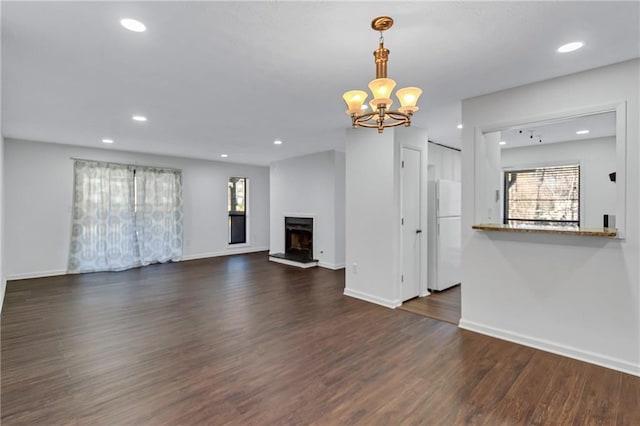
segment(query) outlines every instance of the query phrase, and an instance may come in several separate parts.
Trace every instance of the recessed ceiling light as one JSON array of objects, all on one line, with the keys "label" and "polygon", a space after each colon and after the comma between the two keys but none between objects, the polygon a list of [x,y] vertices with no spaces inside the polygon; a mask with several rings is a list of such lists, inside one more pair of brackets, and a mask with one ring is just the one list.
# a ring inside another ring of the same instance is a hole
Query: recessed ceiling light
[{"label": "recessed ceiling light", "polygon": [[221,154],[220,157],[225,158],[229,157],[228,156],[227,154]]},{"label": "recessed ceiling light", "polygon": [[276,145],[281,145],[283,142],[280,140],[275,140],[273,143]]},{"label": "recessed ceiling light", "polygon": [[102,139],[102,142],[106,144],[111,144],[115,141],[112,139],[104,138],[106,139]]},{"label": "recessed ceiling light", "polygon": [[458,124],[457,127],[458,129],[462,129],[463,128],[463,124]]},{"label": "recessed ceiling light", "polygon": [[125,28],[131,31],[136,32],[143,32],[146,30],[146,26],[141,22],[134,19],[126,18],[120,21],[121,25]]},{"label": "recessed ceiling light", "polygon": [[142,122],[146,122],[147,120],[148,119],[144,116],[135,115],[131,118],[135,121]]},{"label": "recessed ceiling light", "polygon": [[499,144],[501,145],[505,145],[508,143],[505,141],[500,141]]},{"label": "recessed ceiling light", "polygon": [[588,134],[589,132],[589,130],[580,130],[575,133],[579,135]]},{"label": "recessed ceiling light", "polygon": [[568,43],[561,46],[557,49],[557,52],[564,53],[571,52],[581,48],[585,44],[582,42],[570,42],[572,43]]}]

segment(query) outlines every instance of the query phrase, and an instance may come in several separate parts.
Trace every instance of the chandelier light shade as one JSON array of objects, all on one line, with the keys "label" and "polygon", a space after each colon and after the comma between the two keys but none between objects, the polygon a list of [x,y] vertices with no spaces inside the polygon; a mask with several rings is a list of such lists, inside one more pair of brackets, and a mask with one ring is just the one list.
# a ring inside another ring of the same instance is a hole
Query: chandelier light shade
[{"label": "chandelier light shade", "polygon": [[411,114],[419,109],[416,105],[418,99],[422,93],[422,89],[415,87],[408,87],[400,89],[395,93],[401,105],[398,111]]},{"label": "chandelier light shade", "polygon": [[368,86],[370,90],[374,97],[374,105],[385,105],[388,107],[392,102],[390,98],[393,90],[397,84],[394,80],[386,78],[377,78],[371,81]]},{"label": "chandelier light shade", "polygon": [[372,111],[366,112],[365,102],[368,96],[366,92],[359,90],[352,90],[344,93],[343,98],[347,106],[347,113],[352,119],[352,127],[378,128],[378,133],[383,133],[384,128],[393,127],[401,125],[410,126],[413,113],[419,109],[417,102],[422,92],[421,88],[413,87],[407,87],[397,90],[396,95],[400,103],[398,110],[390,110],[393,103],[391,97],[397,82],[387,77],[387,66],[389,50],[384,47],[384,41],[383,32],[389,29],[393,24],[393,19],[386,16],[374,18],[371,24],[373,29],[380,32],[380,36],[378,49],[373,52],[376,68],[376,79],[372,80],[368,85],[373,98],[369,103]]},{"label": "chandelier light shade", "polygon": [[359,90],[350,90],[352,91],[345,92],[343,96],[348,108],[347,113],[349,115],[361,113],[362,109],[362,105],[368,96],[366,92]]}]

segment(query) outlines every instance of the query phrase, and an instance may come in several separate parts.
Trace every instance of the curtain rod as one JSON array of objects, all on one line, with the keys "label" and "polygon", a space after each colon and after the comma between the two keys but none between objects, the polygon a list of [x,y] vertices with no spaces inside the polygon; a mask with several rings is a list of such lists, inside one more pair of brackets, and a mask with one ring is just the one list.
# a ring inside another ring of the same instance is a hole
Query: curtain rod
[{"label": "curtain rod", "polygon": [[461,152],[461,149],[452,147],[447,145],[442,144],[429,140],[428,139],[428,143],[430,143],[436,145],[453,150],[460,152]]},{"label": "curtain rod", "polygon": [[88,159],[72,157],[68,157],[72,160],[84,161],[100,163],[105,164],[109,164],[125,166],[134,166],[155,169],[161,169],[173,171],[182,172],[182,169],[160,166],[150,166],[132,163],[125,163],[106,161]]}]

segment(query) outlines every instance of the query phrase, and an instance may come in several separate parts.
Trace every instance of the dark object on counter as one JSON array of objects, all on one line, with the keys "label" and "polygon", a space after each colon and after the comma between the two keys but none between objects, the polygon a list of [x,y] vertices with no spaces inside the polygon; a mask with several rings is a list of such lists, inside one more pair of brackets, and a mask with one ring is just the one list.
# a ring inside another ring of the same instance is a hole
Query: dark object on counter
[{"label": "dark object on counter", "polygon": [[605,214],[603,216],[603,227],[606,228],[615,228],[615,215]]}]

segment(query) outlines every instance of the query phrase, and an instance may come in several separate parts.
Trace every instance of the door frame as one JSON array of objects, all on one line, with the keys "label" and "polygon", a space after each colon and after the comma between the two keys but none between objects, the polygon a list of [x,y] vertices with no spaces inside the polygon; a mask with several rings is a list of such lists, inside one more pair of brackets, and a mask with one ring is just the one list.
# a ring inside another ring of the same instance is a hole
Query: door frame
[{"label": "door frame", "polygon": [[402,157],[403,149],[412,149],[420,152],[420,180],[419,185],[421,197],[420,204],[420,223],[423,231],[420,238],[420,275],[418,288],[419,292],[418,297],[423,297],[431,295],[427,288],[428,274],[427,263],[428,265],[428,243],[427,239],[428,213],[428,196],[427,192],[428,186],[428,143],[412,143],[411,141],[401,140],[395,144],[397,195],[397,246],[399,255],[396,262],[397,278],[395,296],[399,302],[398,306],[402,305],[402,261],[404,253],[402,230],[403,183],[402,170]]},{"label": "door frame", "polygon": [[[401,291],[400,298],[403,304],[405,300],[404,291],[404,279],[405,272],[403,268],[405,257],[405,228],[404,219],[407,213],[403,211],[405,198],[405,174],[404,153],[408,150],[418,153],[418,187],[419,199],[417,215],[419,230],[425,225],[422,218],[422,211],[423,207],[421,202],[424,197],[422,192],[423,186],[422,182],[423,170],[422,158],[423,154],[422,150],[417,149],[411,146],[401,146],[401,168],[400,191],[400,205],[401,213],[400,236],[400,257],[399,261],[401,277],[401,283],[400,287]],[[422,293],[423,272],[421,267],[424,262],[423,257],[424,239],[422,234],[419,234],[418,245],[419,254],[418,258],[417,294],[418,298]]]}]

